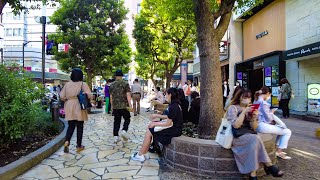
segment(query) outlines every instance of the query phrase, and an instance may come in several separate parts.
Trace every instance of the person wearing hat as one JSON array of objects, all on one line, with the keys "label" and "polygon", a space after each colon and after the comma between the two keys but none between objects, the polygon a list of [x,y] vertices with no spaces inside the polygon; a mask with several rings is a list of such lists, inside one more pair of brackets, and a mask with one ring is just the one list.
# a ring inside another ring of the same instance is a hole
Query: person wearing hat
[{"label": "person wearing hat", "polygon": [[113,111],[114,117],[114,125],[113,129],[114,141],[116,144],[119,140],[119,131],[121,123],[121,118],[123,117],[125,121],[122,130],[120,134],[123,140],[126,141],[130,138],[129,137],[127,133],[129,127],[130,121],[130,113],[128,109],[128,108],[132,109],[133,107],[131,101],[131,92],[129,84],[122,79],[123,75],[123,74],[122,70],[117,70],[115,74],[115,82],[112,83],[109,90],[110,94],[110,100]]}]

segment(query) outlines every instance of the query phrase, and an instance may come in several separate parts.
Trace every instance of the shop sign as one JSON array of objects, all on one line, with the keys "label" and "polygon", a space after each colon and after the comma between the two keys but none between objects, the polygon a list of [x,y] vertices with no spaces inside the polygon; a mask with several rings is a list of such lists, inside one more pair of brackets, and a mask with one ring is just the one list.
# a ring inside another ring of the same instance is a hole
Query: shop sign
[{"label": "shop sign", "polygon": [[320,84],[309,84],[308,87],[308,99],[320,99]]},{"label": "shop sign", "polygon": [[260,33],[261,34],[256,35],[256,39],[262,38],[264,36],[268,35],[268,31],[266,30]]},{"label": "shop sign", "polygon": [[284,60],[294,59],[295,58],[311,55],[315,54],[320,53],[320,42],[318,42],[316,43],[310,44],[308,45],[293,49],[286,51],[285,50]]}]

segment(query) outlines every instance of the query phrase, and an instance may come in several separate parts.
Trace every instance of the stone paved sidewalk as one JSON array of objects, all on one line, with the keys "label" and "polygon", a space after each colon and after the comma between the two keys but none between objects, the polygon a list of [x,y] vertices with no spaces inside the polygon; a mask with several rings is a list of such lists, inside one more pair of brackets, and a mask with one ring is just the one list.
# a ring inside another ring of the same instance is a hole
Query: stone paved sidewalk
[{"label": "stone paved sidewalk", "polygon": [[142,143],[147,125],[149,121],[145,115],[132,116],[128,132],[131,138],[126,142],[122,141],[116,144],[113,141],[112,129],[113,129],[113,116],[101,112],[97,114],[93,114],[89,116],[89,121],[85,123],[84,130],[83,145],[87,147],[85,150],[79,153],[75,153],[76,137],[76,130],[71,141],[70,150],[69,154],[63,153],[63,146],[55,153],[27,172],[16,179],[30,179],[34,180],[41,179],[64,179],[68,180],[77,179],[138,179],[159,180],[159,157],[154,154],[150,154],[150,158],[143,163],[132,161],[130,159],[131,154],[138,151]]}]

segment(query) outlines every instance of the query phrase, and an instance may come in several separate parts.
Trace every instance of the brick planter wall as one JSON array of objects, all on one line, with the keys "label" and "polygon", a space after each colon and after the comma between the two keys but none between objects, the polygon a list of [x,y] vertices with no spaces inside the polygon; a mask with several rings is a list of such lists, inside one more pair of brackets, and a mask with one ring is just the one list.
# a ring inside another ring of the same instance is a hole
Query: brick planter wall
[{"label": "brick planter wall", "polygon": [[[166,165],[172,168],[203,176],[220,177],[231,177],[238,178],[243,176],[239,172],[234,159],[232,151],[223,148],[212,140],[197,139],[184,136],[173,138],[171,144],[164,148],[164,157]],[[275,150],[275,140],[272,135],[260,135],[264,142],[267,152],[274,163],[276,161]],[[257,172],[260,176],[264,174],[262,169]]]}]

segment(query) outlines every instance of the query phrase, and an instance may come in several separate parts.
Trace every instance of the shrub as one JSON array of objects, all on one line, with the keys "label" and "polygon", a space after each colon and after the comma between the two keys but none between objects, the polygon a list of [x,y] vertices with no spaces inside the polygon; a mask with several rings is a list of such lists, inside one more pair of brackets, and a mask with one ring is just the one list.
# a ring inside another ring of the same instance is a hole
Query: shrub
[{"label": "shrub", "polygon": [[34,102],[40,99],[44,96],[44,89],[41,85],[37,83],[32,81],[30,74],[26,73],[22,74],[15,70],[8,70],[5,66],[0,66],[0,143],[5,143],[14,140],[22,138],[28,130],[28,128],[36,119],[39,114],[42,113],[41,106],[40,104]]},{"label": "shrub", "polygon": [[47,112],[40,111],[38,116],[35,119],[32,124],[31,123],[28,129],[27,135],[46,136],[50,136],[57,135],[60,131],[62,127],[62,125],[60,122],[56,121],[53,122],[51,116],[51,114]]}]

